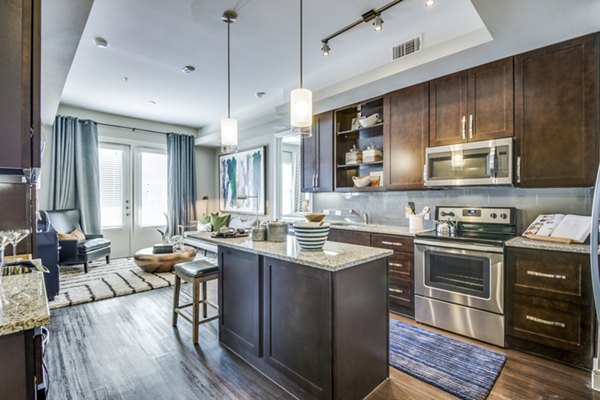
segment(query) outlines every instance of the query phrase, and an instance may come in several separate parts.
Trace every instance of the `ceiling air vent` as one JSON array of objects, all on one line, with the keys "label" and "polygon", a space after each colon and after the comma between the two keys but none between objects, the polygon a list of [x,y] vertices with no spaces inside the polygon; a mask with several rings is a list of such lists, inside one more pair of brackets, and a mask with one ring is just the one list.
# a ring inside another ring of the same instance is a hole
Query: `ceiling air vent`
[{"label": "ceiling air vent", "polygon": [[418,52],[422,50],[422,40],[420,35],[398,45],[393,47],[393,60],[399,59],[411,54]]}]

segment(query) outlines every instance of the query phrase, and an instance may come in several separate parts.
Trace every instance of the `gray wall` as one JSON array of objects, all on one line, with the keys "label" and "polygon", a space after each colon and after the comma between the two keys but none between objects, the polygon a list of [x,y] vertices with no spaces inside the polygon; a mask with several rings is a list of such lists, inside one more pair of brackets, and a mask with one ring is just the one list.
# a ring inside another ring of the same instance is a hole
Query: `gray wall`
[{"label": "gray wall", "polygon": [[[371,223],[408,226],[403,207],[409,201],[414,202],[419,211],[425,206],[431,207],[431,217],[433,221],[435,206],[446,205],[499,206],[515,207],[520,210],[522,223],[525,227],[534,220],[538,214],[547,213],[563,213],[583,215],[591,215],[593,188],[541,189],[526,189],[498,187],[489,188],[474,188],[376,193],[322,193],[314,195],[313,202],[313,210],[318,211],[325,209],[354,209],[360,212],[368,212]],[[432,227],[432,221],[426,221],[426,226]]]}]

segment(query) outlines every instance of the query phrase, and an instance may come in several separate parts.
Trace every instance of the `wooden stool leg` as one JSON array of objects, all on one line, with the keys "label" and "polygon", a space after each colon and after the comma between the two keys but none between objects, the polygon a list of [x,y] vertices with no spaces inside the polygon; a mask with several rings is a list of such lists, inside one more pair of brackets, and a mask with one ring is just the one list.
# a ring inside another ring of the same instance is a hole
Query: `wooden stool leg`
[{"label": "wooden stool leg", "polygon": [[175,326],[177,325],[178,313],[177,315],[176,310],[179,306],[180,288],[181,284],[181,280],[179,276],[175,275],[174,288],[173,302],[173,306],[172,325]]},{"label": "wooden stool leg", "polygon": [[207,301],[208,301],[207,296],[207,283],[206,281],[202,283],[202,296],[203,304],[202,302],[203,312],[203,318],[207,318],[207,310],[208,306]]},{"label": "wooden stool leg", "polygon": [[200,295],[199,291],[200,287],[200,280],[195,279],[193,283],[193,301],[192,299],[193,307],[193,319],[192,317],[193,323],[193,343],[196,344],[198,343],[199,318],[199,299]]}]

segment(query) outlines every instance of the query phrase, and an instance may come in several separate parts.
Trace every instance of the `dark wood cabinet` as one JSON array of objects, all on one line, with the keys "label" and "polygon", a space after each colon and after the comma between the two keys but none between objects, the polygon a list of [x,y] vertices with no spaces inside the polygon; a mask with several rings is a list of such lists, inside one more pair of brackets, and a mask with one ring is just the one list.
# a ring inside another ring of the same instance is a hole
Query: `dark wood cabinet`
[{"label": "dark wood cabinet", "polygon": [[471,141],[494,139],[513,136],[514,132],[513,125],[514,109],[513,104],[513,58],[511,57],[433,80],[430,84],[430,123],[429,146],[435,146],[455,144]]},{"label": "dark wood cabinet", "polygon": [[573,365],[590,369],[592,364],[595,330],[595,318],[592,301],[592,290],[588,255],[526,249],[507,248],[506,255],[507,265],[506,340],[509,347],[534,353]]},{"label": "dark wood cabinet", "polygon": [[371,246],[388,249],[394,251],[393,255],[389,257],[388,264],[389,295],[390,311],[414,317],[414,275],[413,271],[414,255],[414,241],[410,238],[395,236],[376,234],[371,234]]},{"label": "dark wood cabinet", "polygon": [[313,117],[312,136],[308,138],[302,139],[301,149],[302,153],[302,192],[333,192],[333,111],[316,115]]},{"label": "dark wood cabinet", "polygon": [[598,34],[579,38],[519,55],[515,57],[515,125],[517,160],[517,184],[522,187],[560,187],[593,186],[598,162],[598,116],[599,92],[598,65],[599,61]]},{"label": "dark wood cabinet", "polygon": [[40,95],[40,23],[41,11],[40,0],[7,0],[0,3],[0,74],[0,82],[2,82],[2,90],[0,94],[0,169],[25,169],[40,166]]},{"label": "dark wood cabinet", "polygon": [[43,343],[41,330],[39,327],[7,335],[0,336],[0,363],[2,370],[0,377],[0,398],[4,400],[38,400],[46,398],[47,379],[43,370]]},{"label": "dark wood cabinet", "polygon": [[370,233],[363,232],[350,230],[338,229],[334,228],[330,230],[328,236],[328,241],[340,242],[343,243],[361,245],[366,246],[370,246],[371,242],[371,237]]},{"label": "dark wood cabinet", "polygon": [[425,151],[428,144],[429,132],[429,82],[421,84],[390,93],[384,97],[384,145],[385,185],[386,189],[419,189],[424,188],[423,169],[425,162]]},{"label": "dark wood cabinet", "polygon": [[[219,338],[240,355],[255,356],[261,356],[261,343],[260,334],[261,330],[260,285],[260,271],[259,256],[245,252],[219,247],[219,265],[220,269],[219,290]],[[222,295],[227,292],[227,296]]]}]

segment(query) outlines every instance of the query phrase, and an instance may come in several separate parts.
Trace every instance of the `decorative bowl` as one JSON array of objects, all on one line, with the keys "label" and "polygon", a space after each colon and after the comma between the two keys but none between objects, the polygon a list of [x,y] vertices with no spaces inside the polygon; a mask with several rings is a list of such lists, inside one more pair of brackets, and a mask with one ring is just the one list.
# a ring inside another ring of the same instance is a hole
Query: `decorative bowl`
[{"label": "decorative bowl", "polygon": [[368,186],[370,185],[372,181],[370,176],[353,176],[352,178],[355,187],[363,188]]},{"label": "decorative bowl", "polygon": [[296,240],[300,248],[304,250],[321,250],[327,240],[330,227],[330,224],[325,224],[309,222],[294,224],[294,229]]},{"label": "decorative bowl", "polygon": [[378,122],[379,118],[379,114],[375,113],[367,117],[362,117],[358,119],[359,123],[360,123],[361,127],[366,128],[374,125]]},{"label": "decorative bowl", "polygon": [[309,222],[321,222],[326,216],[326,214],[322,213],[306,213],[304,216],[305,219]]}]

